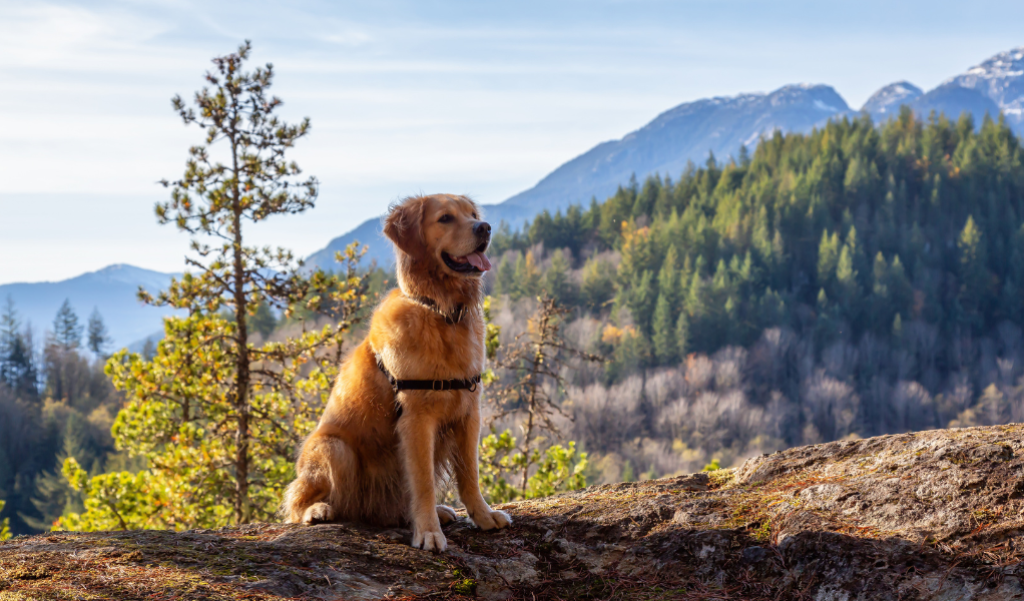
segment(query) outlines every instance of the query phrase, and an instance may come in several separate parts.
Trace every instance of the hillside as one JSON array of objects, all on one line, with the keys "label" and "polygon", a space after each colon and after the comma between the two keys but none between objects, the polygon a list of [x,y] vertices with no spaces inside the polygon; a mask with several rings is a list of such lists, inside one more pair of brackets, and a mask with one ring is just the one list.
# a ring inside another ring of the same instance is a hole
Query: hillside
[{"label": "hillside", "polygon": [[410,548],[408,529],[375,529],[354,524],[294,525],[264,524],[180,533],[153,531],[44,534],[0,543],[0,599],[99,598],[130,600],[160,598],[219,599],[432,599],[737,599],[1008,600],[1024,596],[1021,475],[1024,470],[1024,425],[996,427],[933,431],[803,447],[750,459],[737,469],[633,483],[602,486],[548,498],[504,505],[516,521],[510,529],[495,533],[477,531],[463,518],[445,528],[450,550],[438,556]]},{"label": "hillside", "polygon": [[81,323],[85,323],[94,308],[98,309],[104,319],[113,342],[112,348],[119,348],[140,340],[160,329],[162,316],[172,313],[167,308],[145,306],[137,300],[136,294],[140,286],[152,292],[164,289],[173,275],[144,269],[125,264],[117,264],[69,279],[55,282],[15,283],[0,285],[0,301],[11,298],[22,322],[31,324],[38,336],[51,327],[55,314],[65,299],[69,300]]}]

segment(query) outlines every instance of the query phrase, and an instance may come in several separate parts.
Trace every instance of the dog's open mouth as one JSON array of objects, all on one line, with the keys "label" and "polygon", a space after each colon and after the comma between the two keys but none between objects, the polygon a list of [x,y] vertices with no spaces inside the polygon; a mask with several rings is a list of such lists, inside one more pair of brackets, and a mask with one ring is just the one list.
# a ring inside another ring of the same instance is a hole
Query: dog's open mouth
[{"label": "dog's open mouth", "polygon": [[484,253],[488,244],[484,243],[473,252],[464,256],[453,256],[446,252],[442,251],[441,256],[447,267],[459,273],[482,273],[491,269],[491,264]]}]

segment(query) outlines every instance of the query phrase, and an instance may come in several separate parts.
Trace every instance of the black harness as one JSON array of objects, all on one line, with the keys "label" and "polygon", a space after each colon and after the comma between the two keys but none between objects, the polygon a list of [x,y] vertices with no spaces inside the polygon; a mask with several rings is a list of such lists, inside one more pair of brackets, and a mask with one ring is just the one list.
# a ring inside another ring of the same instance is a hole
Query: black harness
[{"label": "black harness", "polygon": [[[482,379],[480,374],[468,379],[428,380],[397,379],[388,371],[380,357],[376,356],[376,362],[379,369],[388,380],[395,395],[396,420],[401,417],[402,407],[397,398],[397,393],[404,390],[450,391],[455,390],[468,390],[474,393]],[[443,312],[435,301],[429,297],[417,296],[407,298],[430,309],[444,318],[445,322],[450,325],[458,325],[466,315],[467,309],[462,303],[458,304],[452,312]]]}]

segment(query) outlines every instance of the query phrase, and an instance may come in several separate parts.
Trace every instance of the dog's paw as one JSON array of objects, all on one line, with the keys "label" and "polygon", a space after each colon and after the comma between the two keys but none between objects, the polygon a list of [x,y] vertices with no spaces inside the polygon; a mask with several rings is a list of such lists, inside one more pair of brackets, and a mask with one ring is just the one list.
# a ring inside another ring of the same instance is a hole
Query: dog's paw
[{"label": "dog's paw", "polygon": [[443,525],[456,521],[457,517],[455,510],[450,507],[443,505],[436,505],[436,512],[440,522]]},{"label": "dog's paw", "polygon": [[499,529],[507,527],[512,523],[512,519],[507,512],[499,510],[493,510],[489,509],[477,512],[472,515],[472,519],[477,526],[483,530]]},{"label": "dog's paw", "polygon": [[447,546],[446,538],[440,529],[434,530],[424,530],[416,529],[413,534],[412,545],[415,548],[419,548],[427,551],[438,552],[442,552],[446,550]]},{"label": "dog's paw", "polygon": [[304,523],[311,524],[330,521],[334,519],[334,510],[329,504],[321,502],[311,505],[304,513],[302,521]]}]

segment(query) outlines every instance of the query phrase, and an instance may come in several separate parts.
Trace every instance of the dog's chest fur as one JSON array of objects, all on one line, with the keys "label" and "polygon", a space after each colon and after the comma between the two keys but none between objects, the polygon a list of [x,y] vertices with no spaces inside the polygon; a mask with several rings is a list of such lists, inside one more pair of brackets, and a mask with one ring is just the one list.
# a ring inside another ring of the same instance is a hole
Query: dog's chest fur
[{"label": "dog's chest fur", "polygon": [[446,323],[445,319],[434,311],[396,295],[387,300],[388,307],[382,307],[379,317],[385,322],[373,329],[384,334],[373,340],[373,348],[390,372],[398,379],[468,379],[483,372],[485,358],[484,339],[484,325],[479,307],[471,307],[460,322],[455,324]]}]

